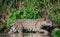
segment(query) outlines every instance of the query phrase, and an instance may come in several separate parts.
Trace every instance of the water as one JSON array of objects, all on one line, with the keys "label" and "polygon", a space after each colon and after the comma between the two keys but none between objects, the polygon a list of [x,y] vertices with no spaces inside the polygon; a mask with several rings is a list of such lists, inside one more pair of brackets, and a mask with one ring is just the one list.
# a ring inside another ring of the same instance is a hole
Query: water
[{"label": "water", "polygon": [[46,36],[39,33],[22,33],[24,34],[20,33],[15,33],[17,34],[0,34],[0,37],[48,37],[50,36]]}]

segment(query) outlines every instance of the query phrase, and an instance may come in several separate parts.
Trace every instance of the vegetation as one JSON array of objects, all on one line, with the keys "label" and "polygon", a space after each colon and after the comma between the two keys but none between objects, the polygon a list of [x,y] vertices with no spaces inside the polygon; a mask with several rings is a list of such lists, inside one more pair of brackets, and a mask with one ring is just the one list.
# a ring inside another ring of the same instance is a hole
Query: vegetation
[{"label": "vegetation", "polygon": [[60,24],[60,12],[59,14],[60,10],[60,9],[56,8],[54,8],[54,9],[50,11],[49,15],[51,19],[54,23]]},{"label": "vegetation", "polygon": [[52,33],[53,37],[60,37],[60,29],[56,28],[52,31]]},{"label": "vegetation", "polygon": [[9,11],[10,9],[13,4],[16,0],[0,0],[0,30],[5,27],[3,26],[6,26],[6,22],[8,18],[6,17],[10,14]]}]

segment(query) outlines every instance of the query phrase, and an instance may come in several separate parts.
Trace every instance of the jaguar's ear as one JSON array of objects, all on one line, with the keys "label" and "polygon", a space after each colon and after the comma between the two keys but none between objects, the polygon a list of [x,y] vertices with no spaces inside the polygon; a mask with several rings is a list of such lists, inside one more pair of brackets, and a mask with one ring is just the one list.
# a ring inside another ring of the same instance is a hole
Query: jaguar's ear
[{"label": "jaguar's ear", "polygon": [[43,18],[44,21],[46,21],[46,18]]}]

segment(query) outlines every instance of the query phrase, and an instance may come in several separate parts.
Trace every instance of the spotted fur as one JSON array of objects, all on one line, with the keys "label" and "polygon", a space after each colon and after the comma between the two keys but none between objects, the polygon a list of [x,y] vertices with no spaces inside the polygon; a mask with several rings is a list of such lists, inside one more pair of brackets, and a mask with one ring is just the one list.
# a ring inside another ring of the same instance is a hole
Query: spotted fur
[{"label": "spotted fur", "polygon": [[12,28],[11,27],[12,31],[16,32],[15,31],[21,32],[23,29],[28,29],[29,31],[42,32],[49,33],[47,31],[42,29],[42,26],[46,25],[47,26],[52,26],[52,22],[47,20],[48,19],[42,18],[38,19],[18,19],[16,20],[11,24]]}]

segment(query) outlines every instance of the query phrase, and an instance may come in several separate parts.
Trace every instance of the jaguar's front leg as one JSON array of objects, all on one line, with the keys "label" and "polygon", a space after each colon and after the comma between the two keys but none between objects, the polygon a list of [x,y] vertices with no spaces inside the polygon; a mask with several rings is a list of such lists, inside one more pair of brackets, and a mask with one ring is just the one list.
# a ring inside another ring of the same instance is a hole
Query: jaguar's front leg
[{"label": "jaguar's front leg", "polygon": [[49,33],[49,32],[43,29],[38,30],[39,33],[42,33],[42,35],[48,35]]}]

